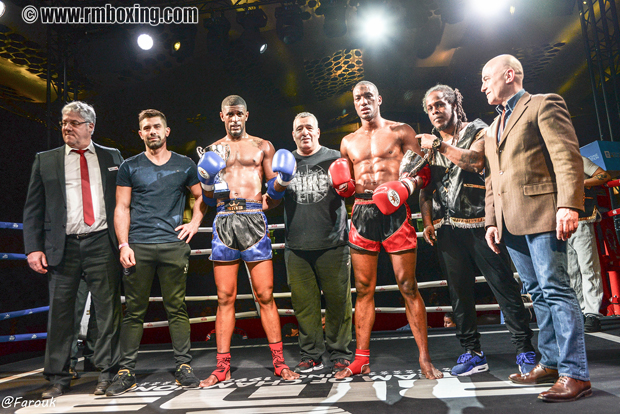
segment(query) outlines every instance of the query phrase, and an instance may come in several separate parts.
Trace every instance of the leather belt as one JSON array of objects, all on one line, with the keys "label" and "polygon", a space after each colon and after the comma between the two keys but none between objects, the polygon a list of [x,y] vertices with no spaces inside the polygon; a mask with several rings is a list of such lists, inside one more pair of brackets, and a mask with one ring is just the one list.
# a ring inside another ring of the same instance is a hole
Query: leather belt
[{"label": "leather belt", "polygon": [[98,231],[89,233],[75,234],[68,234],[67,237],[70,238],[80,240],[86,239],[102,233],[107,231],[107,229],[106,229]]}]

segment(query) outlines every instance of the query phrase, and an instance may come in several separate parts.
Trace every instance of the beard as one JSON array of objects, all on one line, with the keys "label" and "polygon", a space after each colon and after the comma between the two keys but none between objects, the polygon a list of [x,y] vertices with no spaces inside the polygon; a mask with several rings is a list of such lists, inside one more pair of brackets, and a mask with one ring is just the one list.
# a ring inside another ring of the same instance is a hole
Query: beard
[{"label": "beard", "polygon": [[243,126],[240,126],[238,130],[234,131],[229,126],[228,131],[229,135],[234,138],[243,137],[245,131]]},{"label": "beard", "polygon": [[146,144],[149,149],[158,149],[162,147],[166,141],[160,137],[158,135],[158,140],[154,141],[148,140],[147,138],[146,143]]},{"label": "beard", "polygon": [[450,119],[446,122],[445,123],[435,127],[436,130],[440,132],[444,131],[451,126],[456,126],[456,111],[453,111],[453,112]]}]

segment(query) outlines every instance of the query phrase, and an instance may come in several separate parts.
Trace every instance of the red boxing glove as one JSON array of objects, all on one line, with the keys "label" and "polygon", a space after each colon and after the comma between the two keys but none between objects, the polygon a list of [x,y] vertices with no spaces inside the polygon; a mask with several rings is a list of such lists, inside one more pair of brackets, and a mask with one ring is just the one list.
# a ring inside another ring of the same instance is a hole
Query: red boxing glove
[{"label": "red boxing glove", "polygon": [[329,179],[331,184],[339,195],[346,198],[352,196],[355,192],[355,181],[352,179],[349,167],[349,162],[343,158],[339,158],[331,164],[328,170]]},{"label": "red boxing glove", "polygon": [[409,191],[406,185],[400,181],[391,181],[378,186],[374,191],[372,196],[373,200],[382,213],[386,215],[392,214],[399,209],[400,206],[404,204],[409,196]]}]

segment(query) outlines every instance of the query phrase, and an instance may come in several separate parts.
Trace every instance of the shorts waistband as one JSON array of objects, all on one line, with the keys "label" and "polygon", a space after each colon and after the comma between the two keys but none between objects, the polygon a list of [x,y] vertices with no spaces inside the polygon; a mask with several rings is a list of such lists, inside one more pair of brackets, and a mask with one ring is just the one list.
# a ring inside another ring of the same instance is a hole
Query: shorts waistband
[{"label": "shorts waistband", "polygon": [[356,199],[371,200],[372,200],[373,193],[371,192],[369,193],[356,193],[355,196]]},{"label": "shorts waistband", "polygon": [[262,212],[262,202],[255,200],[249,200],[237,198],[218,202],[217,206],[217,210],[218,214],[223,213],[248,212]]}]

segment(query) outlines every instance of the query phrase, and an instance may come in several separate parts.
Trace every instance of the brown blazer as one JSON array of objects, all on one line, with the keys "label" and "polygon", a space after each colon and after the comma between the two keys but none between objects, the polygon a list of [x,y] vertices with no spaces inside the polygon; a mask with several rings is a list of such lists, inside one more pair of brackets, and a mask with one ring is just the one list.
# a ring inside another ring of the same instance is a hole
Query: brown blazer
[{"label": "brown blazer", "polygon": [[525,235],[556,231],[556,209],[563,207],[584,210],[583,162],[580,155],[578,141],[564,99],[557,94],[531,95],[526,92],[518,101],[498,143],[496,138],[500,116],[496,118],[488,129],[485,139],[486,173],[485,226],[497,226],[501,238],[504,224],[512,235]]}]

